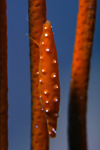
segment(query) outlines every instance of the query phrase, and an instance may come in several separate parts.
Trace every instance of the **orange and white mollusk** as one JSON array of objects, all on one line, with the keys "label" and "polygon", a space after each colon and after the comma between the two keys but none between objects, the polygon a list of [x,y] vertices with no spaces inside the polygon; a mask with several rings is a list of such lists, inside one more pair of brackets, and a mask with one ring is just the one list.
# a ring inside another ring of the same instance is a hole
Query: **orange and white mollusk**
[{"label": "orange and white mollusk", "polygon": [[55,44],[53,35],[52,28],[49,21],[45,21],[47,22],[43,25],[43,32],[41,36],[40,43],[40,55],[39,72],[39,83],[40,99],[43,107],[43,111],[44,111],[47,123],[48,128],[48,132],[51,137],[55,137],[56,135],[57,121],[59,109],[60,99],[60,91],[59,74],[58,65],[57,52]]}]

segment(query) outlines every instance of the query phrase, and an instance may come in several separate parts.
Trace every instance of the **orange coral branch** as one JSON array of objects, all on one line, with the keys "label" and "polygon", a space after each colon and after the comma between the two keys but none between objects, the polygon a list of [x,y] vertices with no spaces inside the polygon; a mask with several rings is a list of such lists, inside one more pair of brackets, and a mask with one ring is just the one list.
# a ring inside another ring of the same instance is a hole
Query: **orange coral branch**
[{"label": "orange coral branch", "polygon": [[56,136],[56,132],[57,122],[59,108],[60,100],[60,90],[59,77],[58,62],[56,46],[55,47],[54,39],[53,35],[52,28],[49,21],[45,21],[47,22],[43,25],[43,32],[41,36],[40,43],[40,56],[39,73],[39,79],[40,83],[39,86],[40,96],[42,103],[44,112],[46,117],[48,128],[48,132],[51,137],[55,137]]},{"label": "orange coral branch", "polygon": [[[43,111],[42,108],[39,97],[39,88],[38,90],[39,82],[39,76],[38,72],[39,68],[39,47],[36,43],[31,40],[30,41],[30,59],[31,79],[31,100],[32,110],[31,114],[32,118],[31,127],[31,150],[48,150],[49,148],[49,139],[47,130],[47,126],[45,116]],[[29,0],[29,29],[30,37],[35,41],[38,43],[39,43],[43,28],[43,24],[46,20],[46,1],[44,0]]]},{"label": "orange coral branch", "polygon": [[71,80],[70,96],[69,117],[69,140],[70,150],[85,150],[87,149],[86,136],[86,116],[87,98],[88,82],[89,78],[90,62],[91,54],[92,50],[93,38],[95,21],[96,9],[96,0],[79,0],[79,9],[77,21],[77,25],[75,43],[73,57],[72,69]]},{"label": "orange coral branch", "polygon": [[8,148],[8,86],[7,69],[7,25],[6,8],[6,0],[0,0],[0,150],[7,150]]}]

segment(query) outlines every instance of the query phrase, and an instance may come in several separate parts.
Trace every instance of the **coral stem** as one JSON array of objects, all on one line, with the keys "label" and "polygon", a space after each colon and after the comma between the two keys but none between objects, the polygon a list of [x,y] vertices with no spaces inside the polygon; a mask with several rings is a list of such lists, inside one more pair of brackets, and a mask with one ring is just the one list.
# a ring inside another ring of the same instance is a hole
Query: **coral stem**
[{"label": "coral stem", "polygon": [[[32,118],[31,125],[31,150],[48,150],[49,148],[49,138],[47,129],[47,125],[44,113],[42,109],[41,102],[40,104],[39,91],[38,87],[39,85],[39,76],[38,72],[39,68],[39,46],[34,42],[30,39],[30,61],[31,79],[31,120]],[[29,36],[33,39],[38,43],[39,43],[43,28],[43,24],[46,20],[46,1],[44,0],[29,0]]]},{"label": "coral stem", "polygon": [[77,20],[77,25],[75,43],[73,57],[72,67],[71,82],[70,93],[69,112],[69,144],[70,150],[87,150],[86,133],[86,120],[87,100],[87,95],[89,76],[90,66],[90,62],[92,49],[93,39],[95,22],[96,10],[96,0],[79,0],[79,10]]},{"label": "coral stem", "polygon": [[6,7],[6,0],[0,0],[0,150],[8,150],[8,85],[7,68],[7,24]]}]

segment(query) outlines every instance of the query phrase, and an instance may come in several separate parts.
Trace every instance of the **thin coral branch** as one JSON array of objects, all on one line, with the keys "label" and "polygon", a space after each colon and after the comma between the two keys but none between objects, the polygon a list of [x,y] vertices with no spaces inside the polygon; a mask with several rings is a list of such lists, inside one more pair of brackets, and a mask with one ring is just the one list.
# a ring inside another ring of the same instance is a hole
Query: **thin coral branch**
[{"label": "thin coral branch", "polygon": [[0,0],[0,150],[8,150],[8,86],[7,69],[7,24],[6,7],[6,0]]},{"label": "thin coral branch", "polygon": [[[46,20],[46,1],[44,0],[29,0],[29,35],[33,40],[30,39],[30,61],[31,79],[31,107],[31,120],[32,118],[31,125],[31,150],[49,150],[49,138],[47,129],[47,125],[44,113],[42,109],[42,108],[39,97],[39,88],[38,90],[39,82],[39,71],[38,73],[39,67],[39,46],[35,43],[39,43],[43,28],[43,24]],[[35,41],[37,42],[34,42]]]},{"label": "thin coral branch", "polygon": [[86,120],[87,100],[87,95],[89,76],[90,66],[90,62],[92,50],[93,41],[94,29],[95,24],[96,8],[96,0],[79,0],[79,10],[77,20],[77,25],[75,43],[73,57],[72,69],[71,80],[70,94],[69,111],[69,144],[70,150],[87,150],[86,131]]}]

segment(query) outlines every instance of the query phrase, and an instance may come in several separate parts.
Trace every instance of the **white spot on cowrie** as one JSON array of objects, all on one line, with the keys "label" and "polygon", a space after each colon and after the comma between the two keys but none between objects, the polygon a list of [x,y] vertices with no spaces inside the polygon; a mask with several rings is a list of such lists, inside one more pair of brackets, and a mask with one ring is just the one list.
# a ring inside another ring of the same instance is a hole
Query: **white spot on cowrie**
[{"label": "white spot on cowrie", "polygon": [[41,43],[44,44],[44,42]]},{"label": "white spot on cowrie", "polygon": [[42,83],[42,79],[40,79],[39,82]]},{"label": "white spot on cowrie", "polygon": [[53,127],[52,131],[55,133],[56,133],[56,131]]},{"label": "white spot on cowrie", "polygon": [[42,59],[42,56],[40,56],[40,59]]},{"label": "white spot on cowrie", "polygon": [[53,63],[57,63],[57,60],[55,59],[53,59]]},{"label": "white spot on cowrie", "polygon": [[49,101],[46,101],[46,103],[49,103]]},{"label": "white spot on cowrie", "polygon": [[49,112],[48,108],[47,110],[46,108],[46,112]]},{"label": "white spot on cowrie", "polygon": [[58,89],[58,85],[56,85],[58,84],[54,85],[53,89],[54,87],[54,89]]},{"label": "white spot on cowrie", "polygon": [[39,72],[36,73],[39,74]]},{"label": "white spot on cowrie", "polygon": [[53,115],[56,117],[58,117],[58,114],[56,113]]},{"label": "white spot on cowrie", "polygon": [[48,94],[48,90],[44,90],[44,94],[47,95]]},{"label": "white spot on cowrie", "polygon": [[41,94],[39,97],[40,98],[42,98]]},{"label": "white spot on cowrie", "polygon": [[49,36],[47,35],[49,34],[45,33],[45,37]]},{"label": "white spot on cowrie", "polygon": [[58,98],[56,96],[54,99],[55,102],[58,102]]},{"label": "white spot on cowrie", "polygon": [[47,48],[46,51],[49,52],[51,50]]},{"label": "white spot on cowrie", "polygon": [[44,28],[47,29],[46,25]]},{"label": "white spot on cowrie", "polygon": [[56,73],[52,73],[51,77],[54,78],[56,77]]},{"label": "white spot on cowrie", "polygon": [[49,131],[49,135],[51,135],[51,131]]},{"label": "white spot on cowrie", "polygon": [[42,72],[45,73],[45,69],[42,69]]},{"label": "white spot on cowrie", "polygon": [[42,69],[42,72],[44,72],[44,69]]}]

